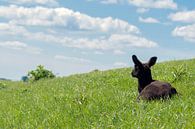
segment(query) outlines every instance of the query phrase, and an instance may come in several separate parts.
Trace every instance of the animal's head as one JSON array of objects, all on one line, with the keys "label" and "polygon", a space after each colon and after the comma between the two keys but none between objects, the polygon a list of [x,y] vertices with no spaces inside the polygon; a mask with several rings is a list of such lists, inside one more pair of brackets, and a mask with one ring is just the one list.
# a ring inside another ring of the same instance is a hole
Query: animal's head
[{"label": "animal's head", "polygon": [[156,63],[157,57],[151,57],[147,63],[143,63],[139,60],[138,59],[135,54],[134,56],[133,54],[132,59],[134,63],[134,69],[133,69],[131,74],[133,75],[131,76],[138,78],[142,78],[151,77],[151,72],[150,67],[154,65]]}]

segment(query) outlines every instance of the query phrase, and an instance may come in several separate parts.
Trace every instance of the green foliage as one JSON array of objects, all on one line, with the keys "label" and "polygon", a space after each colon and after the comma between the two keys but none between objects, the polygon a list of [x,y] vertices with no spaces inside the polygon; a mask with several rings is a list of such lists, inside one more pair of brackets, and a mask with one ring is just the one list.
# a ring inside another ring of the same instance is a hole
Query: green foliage
[{"label": "green foliage", "polygon": [[36,69],[28,72],[28,77],[29,75],[30,80],[35,81],[42,79],[49,78],[53,78],[56,76],[51,72],[53,71],[50,71],[44,68],[44,66],[40,65],[38,65]]},{"label": "green foliage", "polygon": [[105,71],[92,72],[85,74],[74,75],[67,77],[51,79],[52,80],[41,80],[36,83],[11,82],[6,82],[7,87],[0,91],[0,129],[46,129],[58,129],[62,128],[79,129],[111,129],[109,128],[118,129],[194,129],[195,125],[195,82],[194,84],[195,76],[194,77],[195,69],[195,59],[191,60],[179,61],[173,61],[164,63],[156,64],[152,69],[153,78],[165,81],[169,80],[170,83],[174,79],[172,71],[176,73],[174,68],[179,70],[181,66],[185,66],[186,75],[179,76],[180,80],[176,79],[172,85],[183,95],[175,96],[169,100],[161,100],[148,102],[146,101],[137,102],[136,99],[138,94],[137,87],[137,80],[130,76],[131,69],[128,68]]},{"label": "green foliage", "polygon": [[6,84],[2,82],[0,82],[0,86],[6,86]]},{"label": "green foliage", "polygon": [[28,81],[28,76],[22,76],[21,79],[21,81],[26,82]]},{"label": "green foliage", "polygon": [[0,82],[0,89],[2,89],[6,87],[6,84],[4,82]]},{"label": "green foliage", "polygon": [[173,73],[172,71],[173,77],[173,82],[172,80],[173,83],[180,80],[181,82],[182,78],[185,78],[183,77],[187,75],[187,68],[183,66],[185,65],[179,65],[181,66],[173,67]]}]

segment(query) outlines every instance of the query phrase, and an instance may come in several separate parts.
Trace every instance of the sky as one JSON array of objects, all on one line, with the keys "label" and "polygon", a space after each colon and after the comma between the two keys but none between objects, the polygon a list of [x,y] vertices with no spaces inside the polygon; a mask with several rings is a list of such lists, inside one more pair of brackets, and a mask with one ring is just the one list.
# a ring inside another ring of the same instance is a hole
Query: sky
[{"label": "sky", "polygon": [[6,78],[16,80],[20,80],[22,76],[27,75],[28,71],[35,69],[37,65],[43,65],[55,74],[59,76],[65,76],[73,74],[89,72],[95,69],[104,70],[123,67],[129,67],[133,65],[131,58],[133,54],[137,55],[142,61],[146,61],[153,56],[157,56],[159,62],[163,61],[195,58],[195,0],[0,0],[0,78]]}]

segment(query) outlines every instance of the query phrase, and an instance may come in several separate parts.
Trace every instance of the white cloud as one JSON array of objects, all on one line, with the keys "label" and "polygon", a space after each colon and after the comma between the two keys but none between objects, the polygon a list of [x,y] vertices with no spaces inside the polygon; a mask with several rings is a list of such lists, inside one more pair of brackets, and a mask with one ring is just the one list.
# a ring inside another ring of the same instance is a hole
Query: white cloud
[{"label": "white cloud", "polygon": [[25,5],[23,4],[33,5],[31,4],[35,5],[33,4],[40,5],[46,5],[53,6],[57,6],[58,4],[57,0],[6,0],[8,1],[3,0],[6,2],[10,4]]},{"label": "white cloud", "polygon": [[[101,0],[100,2],[104,4],[117,4],[126,2],[137,7],[142,8],[148,9],[150,8],[163,9],[177,9],[177,4],[172,0]],[[143,11],[143,9],[141,11],[139,10],[138,12],[143,12],[146,11],[146,10]]]},{"label": "white cloud", "polygon": [[[122,49],[132,47],[141,47],[150,48],[158,46],[156,45],[158,44],[154,42],[146,39],[145,38],[133,35],[123,34],[113,34],[107,38],[103,39],[97,39],[99,38],[93,39],[85,38],[73,39],[67,38],[67,37],[61,40],[60,38],[57,40],[53,40],[56,41],[61,42],[63,45],[71,47],[82,48],[94,49],[105,50],[109,50]],[[69,44],[70,43],[72,44]]]},{"label": "white cloud", "polygon": [[169,18],[173,21],[176,21],[190,23],[195,23],[195,10],[191,11],[187,11],[179,12],[172,14],[171,14],[167,17]]},{"label": "white cloud", "polygon": [[138,13],[144,13],[149,11],[149,9],[143,8],[139,8],[135,11]]},{"label": "white cloud", "polygon": [[0,24],[0,34],[2,34],[7,35],[5,34],[10,35],[14,35],[23,34],[27,33],[27,31],[24,27],[20,26],[17,26],[13,24],[1,23]]},{"label": "white cloud", "polygon": [[17,41],[7,41],[5,42],[0,42],[0,46],[3,47],[14,49],[19,50],[24,49],[28,46],[27,45],[21,42]]},{"label": "white cloud", "polygon": [[118,0],[102,0],[101,3],[106,4],[117,4],[118,2]]},{"label": "white cloud", "polygon": [[121,3],[126,0],[85,0],[89,2],[97,1],[103,4],[116,4]]},{"label": "white cloud", "polygon": [[193,42],[195,42],[195,24],[191,25],[189,25],[178,27],[175,28],[172,33],[174,37],[175,36],[176,36],[184,38],[186,40]]},{"label": "white cloud", "polygon": [[159,20],[156,19],[151,17],[145,18],[139,17],[139,21],[145,23],[160,23]]},{"label": "white cloud", "polygon": [[97,38],[93,39],[87,38],[76,38],[64,37],[60,37],[49,35],[47,35],[39,33],[40,34],[35,35],[34,39],[35,38],[36,38],[40,40],[50,42],[59,43],[66,47],[70,47],[83,49],[87,48],[88,49],[107,50],[114,50],[119,48],[123,49],[127,47],[143,47],[150,48],[158,46],[156,45],[158,44],[154,42],[146,39],[145,38],[133,35],[114,34],[105,39]]},{"label": "white cloud", "polygon": [[185,11],[173,13],[168,16],[168,18],[172,20],[173,21],[188,23],[192,23],[191,25],[179,26],[178,26],[172,31],[172,35],[177,37],[181,37],[186,40],[191,42],[195,42],[195,10],[191,10],[193,11]]},{"label": "white cloud", "polygon": [[[40,42],[44,42],[61,45],[65,47],[84,49],[94,49],[97,51],[102,51],[109,50],[113,51],[120,49],[121,51],[126,48],[137,47],[142,47],[149,48],[158,46],[157,43],[149,40],[140,35],[140,31],[136,26],[132,25],[125,21],[118,19],[114,19],[111,17],[101,18],[88,16],[88,15],[73,11],[69,9],[65,8],[55,8],[35,7],[31,7],[31,8],[15,6],[0,6],[0,16],[8,21],[8,23],[0,23],[0,36],[8,37],[12,36],[12,38],[18,39],[19,37],[26,40]],[[35,28],[39,28],[38,31],[32,30],[32,26]]]},{"label": "white cloud", "polygon": [[75,62],[80,63],[91,63],[91,61],[86,59],[75,57],[69,57],[61,55],[56,55],[54,58],[58,60],[62,60],[75,63]]},{"label": "white cloud", "polygon": [[35,7],[32,8],[20,7],[12,5],[10,6],[0,6],[0,17],[8,19],[10,23],[23,25],[34,26],[61,26],[67,28],[65,29],[77,30],[77,29],[81,30],[96,31],[105,32],[109,32],[130,33],[139,33],[139,29],[135,26],[130,24],[125,21],[118,19],[114,19],[111,17],[101,18],[97,17],[93,17],[77,12],[75,12],[69,9],[65,8],[55,8]]},{"label": "white cloud", "polygon": [[114,50],[114,54],[117,55],[121,55],[125,54],[125,52],[121,50]]},{"label": "white cloud", "polygon": [[40,54],[42,50],[42,49],[35,47],[30,46],[22,42],[18,41],[0,41],[0,47],[4,47],[5,48],[17,50],[22,51],[29,52],[27,53]]},{"label": "white cloud", "polygon": [[[11,35],[13,38],[15,34],[15,38],[16,37],[20,36],[29,40],[35,40],[42,41],[50,43],[54,43],[61,44],[62,46],[75,48],[86,49],[108,50],[122,49],[126,48],[135,47],[141,47],[150,48],[158,46],[156,42],[151,41],[145,38],[138,35],[128,34],[114,34],[114,33],[107,37],[98,37],[94,38],[86,37],[74,38],[76,37],[70,37],[62,35],[46,34],[42,32],[39,32],[35,33],[29,32],[23,27],[11,24],[0,23],[0,34],[3,35]],[[16,33],[18,29],[19,31],[23,33]],[[11,29],[8,28],[10,27]]]},{"label": "white cloud", "polygon": [[156,47],[158,46],[157,43],[154,42],[146,39],[145,38],[133,35],[123,34],[125,35],[116,34],[114,34],[110,36],[109,41],[115,43],[116,43],[115,46],[115,48],[121,48],[120,45],[118,47],[117,43],[121,43],[123,46],[124,47],[145,47],[147,48]]},{"label": "white cloud", "polygon": [[114,65],[114,67],[127,67],[128,65],[126,63],[122,62],[116,62],[112,65]]},{"label": "white cloud", "polygon": [[177,4],[172,0],[128,0],[129,3],[135,6],[143,8],[150,8],[165,9],[177,9]]}]

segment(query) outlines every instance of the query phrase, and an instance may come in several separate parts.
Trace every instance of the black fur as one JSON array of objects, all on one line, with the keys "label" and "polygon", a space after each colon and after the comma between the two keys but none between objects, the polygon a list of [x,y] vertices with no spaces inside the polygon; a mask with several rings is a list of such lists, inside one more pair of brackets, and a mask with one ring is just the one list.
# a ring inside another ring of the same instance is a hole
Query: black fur
[{"label": "black fur", "polygon": [[169,97],[170,97],[174,94],[177,94],[177,92],[175,88],[171,86],[172,85],[166,82],[162,82],[157,80],[153,80],[152,77],[150,67],[154,65],[156,63],[157,57],[153,57],[146,63],[141,63],[135,55],[134,56],[133,54],[132,59],[135,65],[133,70],[132,71],[132,76],[138,78],[138,90],[139,94],[138,99],[142,98],[140,99],[150,100],[163,98],[162,99]]}]

